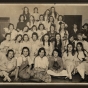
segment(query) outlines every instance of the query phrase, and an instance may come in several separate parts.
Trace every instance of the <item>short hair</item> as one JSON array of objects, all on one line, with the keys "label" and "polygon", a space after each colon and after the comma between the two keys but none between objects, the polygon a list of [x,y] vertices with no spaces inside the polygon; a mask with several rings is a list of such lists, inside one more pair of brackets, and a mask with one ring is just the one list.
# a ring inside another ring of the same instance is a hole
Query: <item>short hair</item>
[{"label": "short hair", "polygon": [[23,27],[23,31],[26,26],[27,28],[27,33],[29,31],[29,27],[27,25]]},{"label": "short hair", "polygon": [[43,25],[43,29],[45,29],[45,28],[44,24],[40,23],[42,24],[39,24],[38,28],[40,31],[40,26]]},{"label": "short hair", "polygon": [[39,21],[40,19],[40,17],[43,16],[43,21],[44,19],[45,21],[44,16],[42,13],[39,17]]},{"label": "short hair", "polygon": [[21,21],[21,17],[23,16],[24,20],[22,21],[25,21],[25,16],[23,15],[20,15],[19,18],[19,23]]},{"label": "short hair", "polygon": [[37,30],[37,26],[35,25],[33,25],[32,28],[33,31],[33,27],[36,27],[36,32]]},{"label": "short hair", "polygon": [[13,52],[13,56],[12,59],[15,55],[14,50],[10,49],[9,49],[6,54],[6,57],[8,57],[9,52]]},{"label": "short hair", "polygon": [[37,35],[36,36],[38,40],[38,34],[35,32],[32,33],[32,37],[33,39],[33,35]]},{"label": "short hair", "polygon": [[8,35],[12,36],[11,35],[10,33],[6,33],[5,35],[5,39]]},{"label": "short hair", "polygon": [[[22,36],[23,35],[19,34],[15,37],[15,42],[20,35],[21,39],[22,41]],[[20,42],[21,42],[21,41],[20,40]]]},{"label": "short hair", "polygon": [[45,48],[41,47],[40,49],[39,47],[38,54],[39,57],[39,53],[43,50],[44,52],[44,56],[46,56],[46,53]]},{"label": "short hair", "polygon": [[23,53],[24,49],[28,50],[28,56],[30,56],[30,51],[28,47],[23,47],[22,50],[21,55],[23,55]]},{"label": "short hair", "polygon": [[24,34],[23,36],[23,40],[24,42],[24,37],[27,36],[29,41],[29,37],[28,34]]},{"label": "short hair", "polygon": [[51,30],[51,26],[53,26],[54,27],[54,31],[56,26],[54,25],[56,24],[51,24],[50,27],[50,32]]},{"label": "short hair", "polygon": [[14,24],[10,23],[9,22],[8,28],[9,28],[11,24],[12,25],[14,30]]},{"label": "short hair", "polygon": [[38,7],[36,7],[33,9],[35,14],[35,9],[37,9],[37,14],[38,12]]},{"label": "short hair", "polygon": [[52,16],[50,16],[49,17],[49,21],[50,23],[50,18],[52,17],[53,19],[53,24],[54,22],[54,17]]},{"label": "short hair", "polygon": [[52,56],[54,56],[54,52],[55,50],[58,54],[59,57],[59,54],[58,49],[54,49],[52,53]]}]

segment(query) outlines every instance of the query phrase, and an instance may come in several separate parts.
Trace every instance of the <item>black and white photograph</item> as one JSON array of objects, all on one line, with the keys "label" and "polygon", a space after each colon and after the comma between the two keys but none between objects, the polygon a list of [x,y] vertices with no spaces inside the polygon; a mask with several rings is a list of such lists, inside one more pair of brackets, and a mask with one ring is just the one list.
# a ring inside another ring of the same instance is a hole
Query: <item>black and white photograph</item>
[{"label": "black and white photograph", "polygon": [[11,4],[0,4],[0,84],[6,84],[4,83],[13,84],[18,84],[16,83],[23,84],[47,84],[59,84],[63,83],[68,84],[74,84],[76,83],[81,84],[88,83],[88,31],[88,4],[44,4],[46,3],[38,4],[32,4],[28,3],[24,4],[13,4],[9,3]]}]

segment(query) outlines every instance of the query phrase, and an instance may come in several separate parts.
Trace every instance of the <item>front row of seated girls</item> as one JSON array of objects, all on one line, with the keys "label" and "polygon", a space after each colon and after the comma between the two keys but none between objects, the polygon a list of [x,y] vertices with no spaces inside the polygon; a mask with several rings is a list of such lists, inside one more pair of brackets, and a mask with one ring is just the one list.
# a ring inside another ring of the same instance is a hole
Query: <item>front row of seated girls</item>
[{"label": "front row of seated girls", "polygon": [[[54,49],[52,53],[52,56],[48,57],[47,57],[45,48],[41,47],[40,49],[39,47],[38,53],[34,60],[34,63],[33,62],[31,57],[30,56],[30,51],[28,47],[23,47],[22,50],[21,55],[17,58],[15,58],[15,54],[13,50],[11,49],[8,50],[5,56],[1,51],[0,54],[0,76],[5,78],[2,80],[6,81],[6,80],[10,82],[12,81],[11,78],[11,76],[15,76],[15,81],[19,80],[20,77],[23,80],[28,80],[32,78],[38,79],[44,82],[48,83],[52,82],[52,76],[57,76],[55,77],[62,76],[60,77],[64,76],[70,80],[68,81],[72,81],[72,75],[78,72],[80,74],[81,78],[80,82],[84,81],[85,79],[85,74],[88,75],[88,67],[87,69],[88,63],[88,54],[86,50],[84,48],[82,43],[80,42],[78,42],[76,46],[76,50],[75,51],[73,45],[69,43],[67,46],[67,50],[63,53],[62,57],[63,58],[59,57],[59,54],[58,49]],[[32,65],[34,64],[34,66]]]}]

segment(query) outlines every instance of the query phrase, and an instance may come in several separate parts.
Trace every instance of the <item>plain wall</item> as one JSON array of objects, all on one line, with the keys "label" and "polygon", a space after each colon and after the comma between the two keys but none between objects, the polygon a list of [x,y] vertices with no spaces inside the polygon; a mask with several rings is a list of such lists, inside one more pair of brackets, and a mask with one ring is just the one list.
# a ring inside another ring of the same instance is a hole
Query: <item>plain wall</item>
[{"label": "plain wall", "polygon": [[33,13],[33,9],[34,7],[38,7],[40,15],[41,14],[43,14],[44,13],[46,9],[48,9],[52,6],[54,6],[57,12],[61,15],[82,15],[82,24],[85,24],[83,23],[88,22],[88,5],[71,5],[65,4],[67,5],[63,4],[65,5],[57,4],[0,4],[0,17],[10,17],[10,22],[14,24],[15,28],[18,21],[19,15],[22,14],[22,10],[24,6],[27,6],[29,8],[29,12],[32,13]]}]

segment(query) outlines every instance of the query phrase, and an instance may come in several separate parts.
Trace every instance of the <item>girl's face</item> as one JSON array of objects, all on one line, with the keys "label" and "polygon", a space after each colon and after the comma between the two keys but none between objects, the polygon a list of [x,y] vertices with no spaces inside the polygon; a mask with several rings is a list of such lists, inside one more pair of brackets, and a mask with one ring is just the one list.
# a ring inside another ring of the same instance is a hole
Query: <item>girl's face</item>
[{"label": "girl's face", "polygon": [[37,13],[38,11],[37,7],[36,9],[35,7],[34,12]]},{"label": "girl's face", "polygon": [[51,10],[53,14],[55,10],[55,9],[56,8],[52,8]]},{"label": "girl's face", "polygon": [[56,35],[56,40],[60,40],[60,35]]},{"label": "girl's face", "polygon": [[29,10],[26,8],[23,10],[26,12]]},{"label": "girl's face", "polygon": [[21,41],[21,40],[22,39],[20,35],[17,39],[18,42]]},{"label": "girl's face", "polygon": [[47,16],[49,14],[49,10],[47,10],[46,12]]},{"label": "girl's face", "polygon": [[78,40],[82,41],[80,40],[82,40],[82,36],[80,35],[77,36]]},{"label": "girl's face", "polygon": [[24,27],[23,31],[26,32],[28,29],[28,27]]},{"label": "girl's face", "polygon": [[34,17],[33,19],[33,16],[30,16],[30,20],[33,21]]},{"label": "girl's face", "polygon": [[54,28],[55,27],[51,26],[51,32],[54,32]]},{"label": "girl's face", "polygon": [[77,47],[78,51],[81,51],[82,49],[81,45],[78,44]]},{"label": "girl's face", "polygon": [[87,29],[88,28],[86,24],[84,27],[84,29]]},{"label": "girl's face", "polygon": [[21,16],[20,19],[22,21],[24,21],[24,16]]},{"label": "girl's face", "polygon": [[35,35],[33,35],[33,40],[36,41],[37,40],[37,36]]},{"label": "girl's face", "polygon": [[12,59],[14,54],[13,53],[11,50],[8,54],[8,58]]},{"label": "girl's face", "polygon": [[68,52],[71,52],[72,50],[72,45],[68,45]]},{"label": "girl's face", "polygon": [[33,27],[33,32],[36,32],[36,27]]},{"label": "girl's face", "polygon": [[75,25],[74,23],[74,29],[78,28],[77,27],[76,23]]},{"label": "girl's face", "polygon": [[61,29],[64,29],[65,27],[65,25],[63,24],[61,24]]},{"label": "girl's face", "polygon": [[40,30],[43,30],[43,25],[40,25]]},{"label": "girl's face", "polygon": [[59,21],[62,21],[62,16],[59,16]]},{"label": "girl's face", "polygon": [[40,16],[40,21],[43,21],[43,16]]},{"label": "girl's face", "polygon": [[23,50],[23,54],[26,58],[28,55],[28,50],[26,49]]},{"label": "girl's face", "polygon": [[70,39],[70,41],[74,41],[74,37],[72,36]]},{"label": "girl's face", "polygon": [[28,41],[28,36],[24,36],[24,41]]},{"label": "girl's face", "polygon": [[7,41],[10,41],[11,40],[11,36],[9,35],[7,35],[6,38]]},{"label": "girl's face", "polygon": [[50,17],[50,22],[53,22],[53,17]]},{"label": "girl's face", "polygon": [[49,36],[47,35],[45,35],[44,40],[47,42],[49,40]]},{"label": "girl's face", "polygon": [[13,30],[13,25],[10,25],[9,28],[11,30]]},{"label": "girl's face", "polygon": [[42,59],[44,56],[44,50],[41,50],[41,53],[40,51],[39,55]]},{"label": "girl's face", "polygon": [[58,56],[58,52],[54,51],[53,53],[55,58],[59,57]]}]

